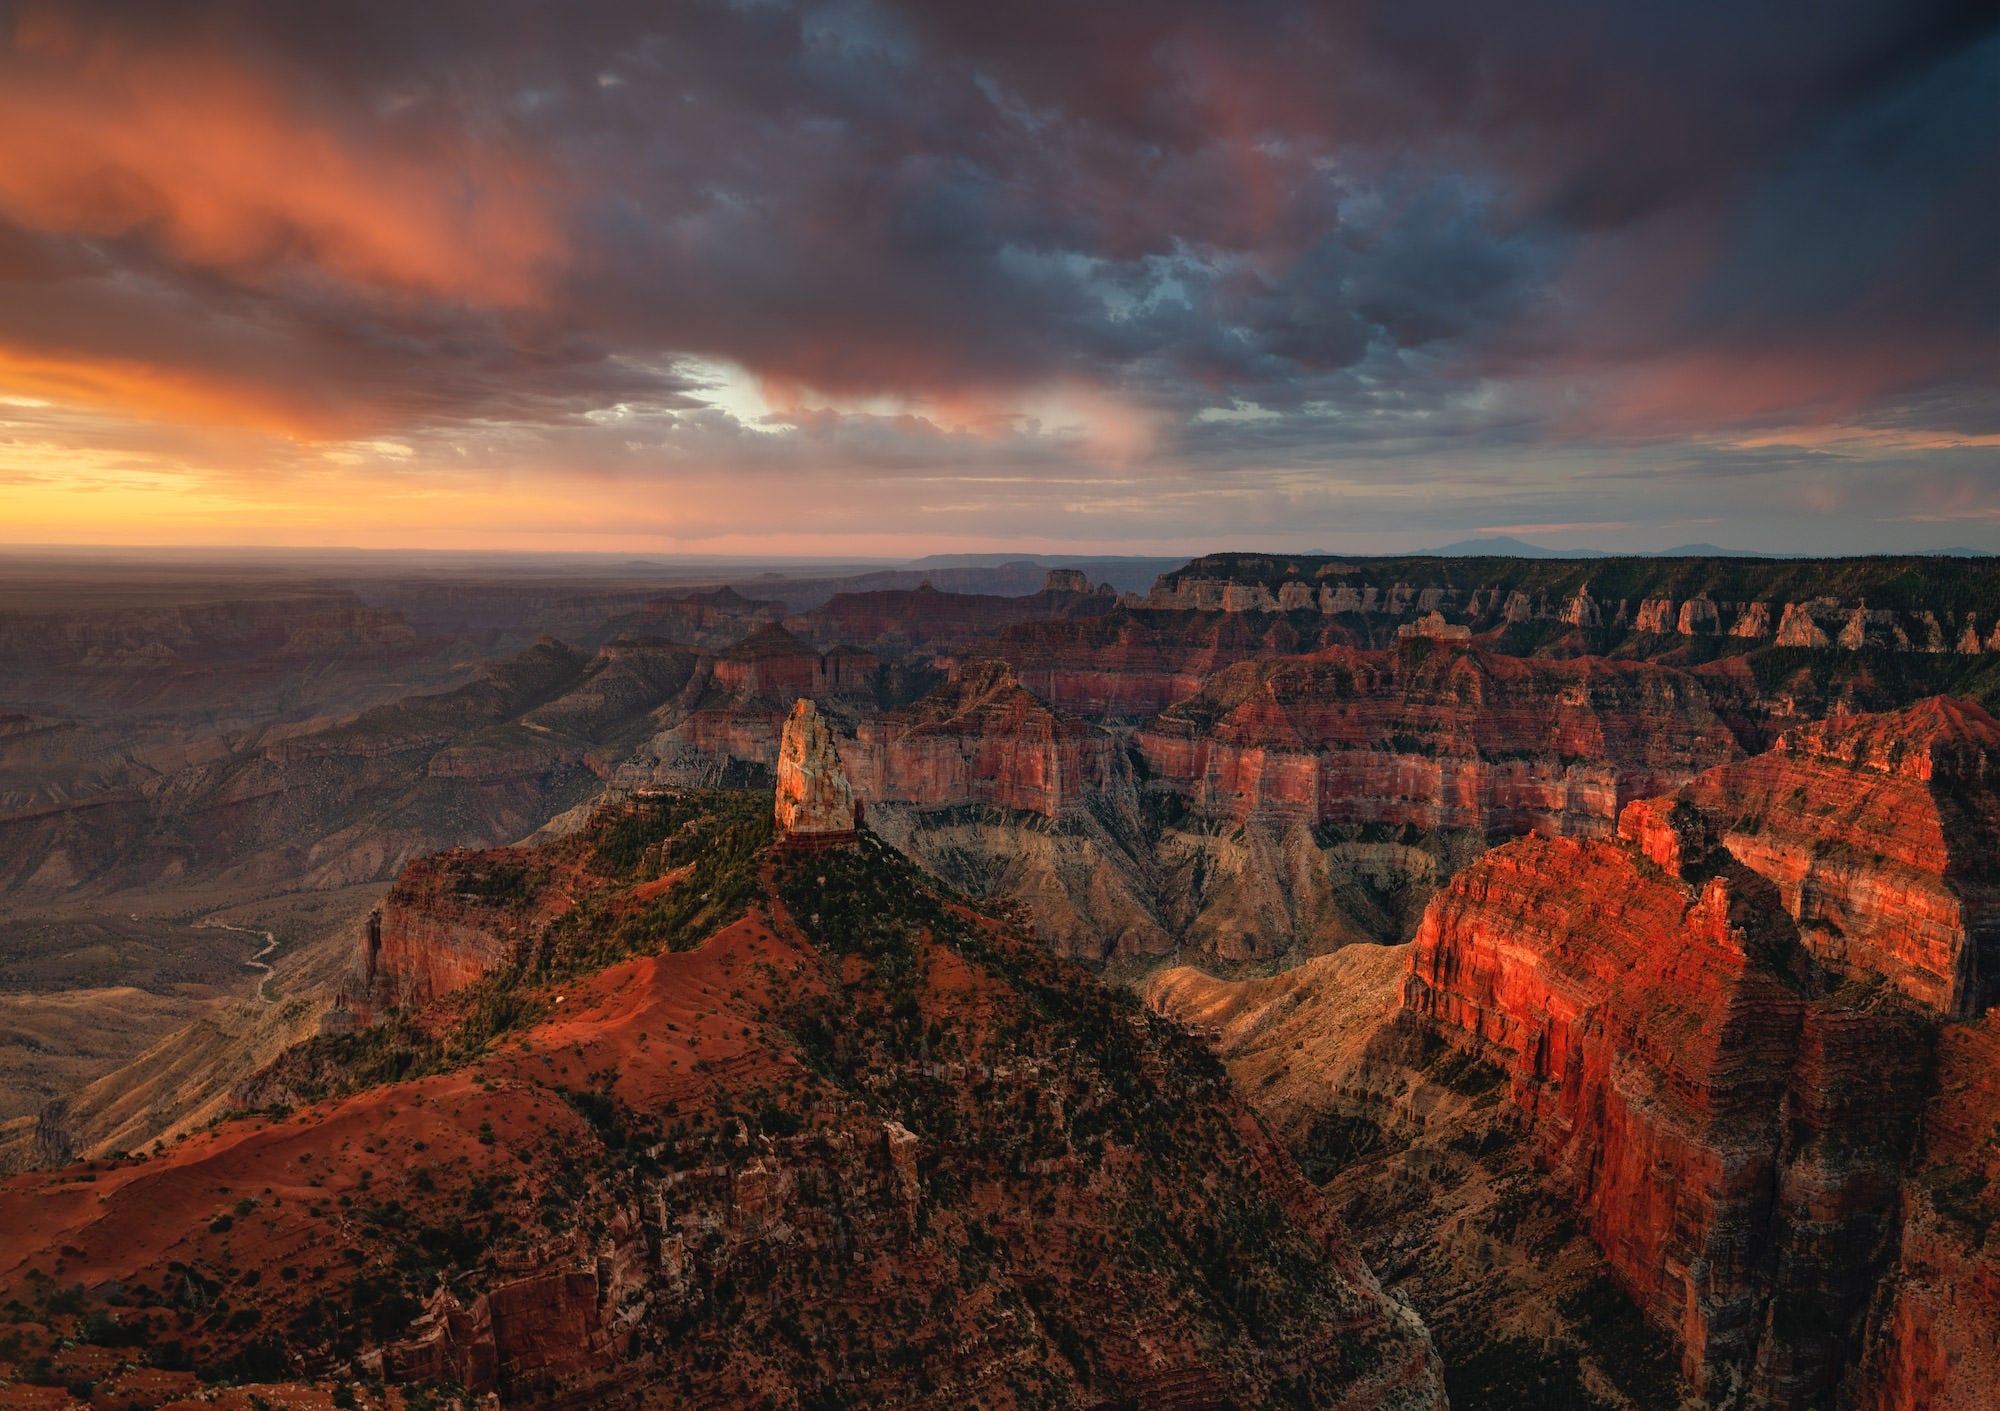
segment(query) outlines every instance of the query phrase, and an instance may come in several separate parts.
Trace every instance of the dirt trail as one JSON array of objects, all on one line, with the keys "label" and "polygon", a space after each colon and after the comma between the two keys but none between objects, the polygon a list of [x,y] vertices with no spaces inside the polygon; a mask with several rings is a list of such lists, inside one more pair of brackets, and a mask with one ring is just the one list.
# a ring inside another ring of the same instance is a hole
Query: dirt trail
[{"label": "dirt trail", "polygon": [[277,948],[278,943],[272,931],[249,927],[237,926],[212,920],[205,920],[197,924],[206,927],[224,929],[263,937],[265,941],[263,948],[243,963],[247,966],[261,972],[256,996],[259,1001],[266,1003],[271,1002],[267,992],[267,987],[275,968],[264,959]]}]

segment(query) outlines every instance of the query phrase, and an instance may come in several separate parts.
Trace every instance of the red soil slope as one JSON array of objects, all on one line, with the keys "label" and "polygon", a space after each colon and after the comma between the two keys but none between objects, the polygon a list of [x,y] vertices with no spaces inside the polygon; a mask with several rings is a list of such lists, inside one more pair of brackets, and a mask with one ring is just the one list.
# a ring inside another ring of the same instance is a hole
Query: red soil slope
[{"label": "red soil slope", "polygon": [[[75,1332],[267,1381],[364,1373],[498,1391],[508,1404],[846,1405],[1248,1405],[1286,1396],[1334,1407],[1440,1407],[1439,1373],[1420,1323],[1381,1293],[1313,1192],[1196,1046],[1014,933],[949,901],[880,843],[811,855],[759,853],[764,819],[665,802],[631,805],[541,859],[578,903],[572,912],[526,902],[530,935],[494,973],[378,1028],[305,1046],[260,1080],[253,1101],[300,1103],[279,1115],[237,1119],[149,1159],[96,1164],[0,1185],[0,1290],[30,1318],[18,1361],[48,1353],[58,1379],[102,1346],[54,1347]],[[460,854],[462,872],[494,862]]]}]

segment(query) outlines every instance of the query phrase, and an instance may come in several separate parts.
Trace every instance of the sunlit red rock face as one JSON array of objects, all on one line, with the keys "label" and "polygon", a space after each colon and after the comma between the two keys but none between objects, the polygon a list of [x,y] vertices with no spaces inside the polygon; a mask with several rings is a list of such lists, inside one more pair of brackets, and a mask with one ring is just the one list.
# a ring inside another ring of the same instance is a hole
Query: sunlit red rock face
[{"label": "sunlit red rock face", "polygon": [[364,1021],[390,1010],[418,1007],[467,986],[501,965],[535,920],[537,906],[563,907],[561,889],[544,889],[545,875],[535,873],[528,850],[499,849],[482,852],[455,851],[420,858],[407,866],[366,924],[357,963],[358,988],[351,997],[354,1011]]},{"label": "sunlit red rock face", "polygon": [[775,816],[780,836],[790,838],[824,838],[852,836],[856,822],[855,795],[844,770],[832,733],[811,699],[799,699],[785,723],[778,757]]},{"label": "sunlit red rock face", "polygon": [[843,745],[842,756],[860,794],[869,800],[927,806],[980,803],[1053,817],[1079,806],[1088,795],[1106,784],[1114,745],[1109,735],[1051,708],[1021,686],[1002,662],[969,663],[950,683],[910,707],[863,721],[855,740]]},{"label": "sunlit red rock face", "polygon": [[1621,842],[1523,839],[1487,854],[1433,901],[1414,944],[1404,1006],[1429,1025],[1501,1063],[1546,1167],[1647,1317],[1681,1341],[1687,1375],[1715,1400],[1746,1390],[1755,1404],[1815,1408],[1839,1394],[1878,1408],[1986,1404],[1994,1368],[1995,1266],[1984,1254],[2000,1109],[1990,1021],[1935,1027],[1981,994],[1976,909],[1965,906],[1960,856],[1989,848],[1994,796],[1984,770],[1994,722],[1957,702],[1933,701],[1890,715],[1807,728],[1762,758],[1709,771],[1674,798],[1628,808]]},{"label": "sunlit red rock face", "polygon": [[1552,661],[1508,657],[1421,640],[1391,653],[1334,648],[1309,657],[1247,663],[1223,671],[1199,693],[1141,728],[1135,738],[1152,776],[1188,794],[1200,812],[1240,820],[1256,817],[1598,835],[1611,833],[1623,802],[1665,789],[1740,752],[1691,676],[1663,668],[1592,658]]},{"label": "sunlit red rock face", "polygon": [[2000,723],[1973,704],[1940,697],[1889,715],[1835,718],[1788,732],[1770,752],[1694,779],[1678,796],[1700,818],[1700,832],[1775,884],[1806,945],[1824,960],[1881,974],[1913,999],[1943,1014],[1965,1018],[1984,1006],[2000,973],[2000,795]]}]

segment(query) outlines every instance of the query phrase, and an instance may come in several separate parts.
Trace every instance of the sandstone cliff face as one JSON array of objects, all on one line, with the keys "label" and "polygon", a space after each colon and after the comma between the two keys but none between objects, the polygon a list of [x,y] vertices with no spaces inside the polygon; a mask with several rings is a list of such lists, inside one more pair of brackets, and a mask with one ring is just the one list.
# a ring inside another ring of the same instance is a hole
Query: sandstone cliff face
[{"label": "sandstone cliff face", "polygon": [[1934,1092],[1924,1112],[1922,1152],[1902,1190],[1896,1258],[1878,1294],[1861,1363],[1849,1383],[1853,1404],[1867,1411],[1976,1411],[1993,1405],[1994,1387],[2000,1387],[2000,1164],[2000,1010],[1977,1022],[1947,1025],[1940,1036]]},{"label": "sandstone cliff face", "polygon": [[1286,617],[1260,622],[1218,612],[1195,615],[1147,611],[1124,611],[1108,616],[1014,626],[1002,631],[993,653],[1010,664],[1024,687],[1059,710],[1092,719],[1137,722],[1197,693],[1212,674],[1241,661],[1314,651],[1325,644],[1355,642],[1354,636],[1338,624],[1322,622],[1305,629]]},{"label": "sandstone cliff face", "polygon": [[1738,751],[1691,677],[1659,668],[1596,659],[1529,661],[1439,645],[1418,644],[1395,654],[1335,649],[1312,657],[1238,666],[1218,675],[1201,693],[1140,729],[1135,738],[1151,773],[1164,784],[1186,792],[1198,810],[1212,816],[1297,818],[1312,822],[1389,823],[1519,832],[1535,828],[1558,834],[1610,834],[1622,803],[1669,787]]},{"label": "sandstone cliff face", "polygon": [[1896,1192],[1926,1074],[1930,1031],[1918,1017],[1832,990],[1801,966],[1789,923],[1763,880],[1738,867],[1691,887],[1637,864],[1635,849],[1615,843],[1525,840],[1495,850],[1436,900],[1415,942],[1403,1003],[1440,1032],[1472,1041],[1508,1073],[1512,1102],[1530,1121],[1540,1163],[1569,1198],[1628,1295],[1682,1346],[1684,1374],[1711,1399],[1798,1408],[1824,1405],[1848,1370],[1896,1223]]},{"label": "sandstone cliff face", "polygon": [[856,797],[845,772],[831,731],[811,699],[799,699],[785,722],[777,765],[776,824],[782,838],[830,838],[852,836],[856,825]]},{"label": "sandstone cliff face", "polygon": [[[1564,564],[1510,560],[1390,559],[1363,565],[1306,557],[1216,553],[1159,578],[1149,596],[1130,595],[1129,606],[1184,613],[1265,614],[1311,612],[1365,619],[1440,611],[1479,634],[1540,622],[1557,622],[1595,639],[1591,650],[1604,650],[1610,639],[1652,656],[1665,645],[1657,639],[1719,636],[1814,650],[1925,652],[1993,650],[1974,627],[1996,598],[1995,573],[1986,565],[1955,566],[1942,572],[1921,563],[1884,561],[1864,565],[1764,564],[1699,559],[1602,561]],[[1943,602],[1912,601],[1906,585],[1927,570],[1943,589]],[[1870,589],[1889,595],[1895,605],[1869,606]]]},{"label": "sandstone cliff face", "polygon": [[1947,1026],[1933,1088],[1934,1014],[1954,1015],[1949,966],[1923,960],[1980,953],[1951,863],[1953,845],[1980,849],[1994,794],[1985,776],[1994,723],[1956,702],[1929,702],[1899,714],[1806,727],[1760,759],[1711,770],[1673,798],[1636,803],[1624,813],[1621,843],[1526,839],[1496,850],[1464,872],[1432,905],[1414,943],[1403,1003],[1425,1024],[1501,1064],[1547,1169],[1647,1317],[1681,1343],[1686,1374],[1712,1398],[1775,1406],[1976,1404],[1990,1374],[1994,1282],[1980,1239],[1994,1214],[1984,1146],[2000,1115],[1986,1024]]},{"label": "sandstone cliff face", "polygon": [[[1787,1408],[1976,1406],[1990,1402],[2000,1302],[1988,1233],[2000,1226],[2000,1054],[1991,1017],[1958,1022],[1893,959],[1910,930],[1969,944],[1953,847],[1984,848],[1991,722],[1957,702],[1929,702],[1902,712],[1800,729],[1767,756],[1710,770],[1677,794],[1628,805],[1616,839],[1520,838],[1467,865],[1432,901],[1403,964],[1400,1005],[1364,1002],[1354,956],[1344,950],[1273,979],[1230,984],[1175,970],[1154,981],[1152,1003],[1208,1030],[1241,1083],[1360,1218],[1411,1222],[1421,1249],[1384,1235],[1369,1247],[1442,1323],[1446,1349],[1469,1347],[1483,1367],[1509,1347],[1506,1330],[1551,1302],[1582,1309],[1522,1238],[1522,1201],[1557,1199],[1587,1233],[1616,1285],[1678,1349],[1682,1372],[1710,1405]],[[1804,885],[1770,858],[1799,852],[1844,863],[1835,880]],[[1510,1129],[1480,1125],[1477,1107],[1501,1093],[1526,1140],[1509,1165]],[[1736,824],[1754,815],[1796,840],[1787,849],[1743,847]],[[1499,1327],[1468,1327],[1467,1280],[1491,1289]],[[1839,947],[1811,934],[1830,913],[1842,928]],[[1462,1080],[1491,1063],[1496,1086]],[[1570,1338],[1559,1317],[1541,1335]]]},{"label": "sandstone cliff face", "polygon": [[1022,687],[1002,662],[968,663],[951,682],[909,708],[863,721],[854,740],[840,752],[859,794],[870,801],[935,806],[984,804],[1054,817],[1074,809],[1107,782],[1113,745],[1109,735],[1050,708]]},{"label": "sandstone cliff face", "polygon": [[1974,705],[1938,698],[1890,715],[1840,718],[1798,728],[1763,755],[1704,774],[1687,785],[1677,797],[1698,816],[1702,833],[1775,884],[1807,947],[1830,964],[1882,975],[1912,998],[1946,1016],[1966,1017],[1982,1009],[2000,976],[2000,806],[1992,782],[2000,777],[2000,724]]},{"label": "sandstone cliff face", "polygon": [[1271,976],[1230,982],[1188,967],[1156,973],[1147,1001],[1207,1039],[1233,1078],[1341,1212],[1384,1284],[1419,1310],[1439,1341],[1453,1406],[1505,1411],[1620,1405],[1690,1409],[1698,1403],[1678,1374],[1678,1354],[1666,1337],[1646,1325],[1617,1290],[1606,1263],[1563,1201],[1545,1191],[1499,1071],[1418,1029],[1400,1005],[1411,945],[1352,945]]},{"label": "sandstone cliff face", "polygon": [[357,991],[352,1000],[355,1013],[363,1023],[393,1009],[415,1009],[471,984],[504,964],[537,919],[529,892],[541,884],[525,851],[503,849],[484,852],[459,851],[422,858],[410,864],[365,923],[357,959]]}]

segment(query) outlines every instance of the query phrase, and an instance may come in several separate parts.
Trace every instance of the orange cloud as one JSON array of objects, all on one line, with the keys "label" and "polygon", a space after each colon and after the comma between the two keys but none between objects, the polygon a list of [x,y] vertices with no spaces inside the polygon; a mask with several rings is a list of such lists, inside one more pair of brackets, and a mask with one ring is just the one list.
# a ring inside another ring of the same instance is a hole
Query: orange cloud
[{"label": "orange cloud", "polygon": [[106,408],[128,417],[185,424],[230,426],[266,431],[301,440],[345,434],[368,425],[368,419],[343,415],[276,386],[154,365],[143,360],[69,357],[0,345],[0,391],[61,404]]},{"label": "orange cloud", "polygon": [[548,270],[563,254],[563,240],[549,217],[552,180],[542,167],[494,143],[372,116],[342,121],[208,49],[142,44],[129,37],[88,33],[53,8],[26,11],[0,60],[0,183],[0,216],[35,231],[96,237],[143,236],[176,261],[256,282],[278,270],[315,269],[372,292],[523,306],[539,302]]}]

